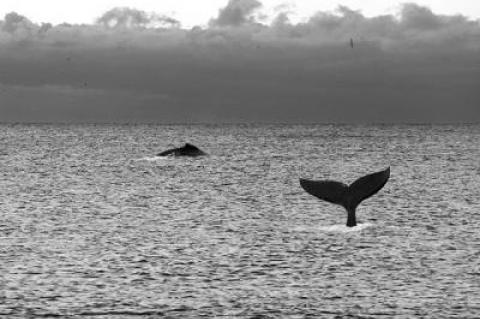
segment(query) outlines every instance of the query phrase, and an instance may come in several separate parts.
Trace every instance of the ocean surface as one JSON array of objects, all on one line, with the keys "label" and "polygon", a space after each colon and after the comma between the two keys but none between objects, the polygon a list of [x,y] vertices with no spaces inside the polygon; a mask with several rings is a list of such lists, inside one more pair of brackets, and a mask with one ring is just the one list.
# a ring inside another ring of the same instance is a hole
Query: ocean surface
[{"label": "ocean surface", "polygon": [[[480,318],[480,126],[465,126],[231,125],[5,125],[0,125],[0,318],[399,318]],[[357,211],[358,227],[347,228],[344,208],[318,200],[299,187],[298,178],[333,179],[349,183],[363,175],[391,166],[391,179],[379,193],[361,204]],[[156,158],[155,153],[186,142],[193,143],[211,155],[199,158]]]}]

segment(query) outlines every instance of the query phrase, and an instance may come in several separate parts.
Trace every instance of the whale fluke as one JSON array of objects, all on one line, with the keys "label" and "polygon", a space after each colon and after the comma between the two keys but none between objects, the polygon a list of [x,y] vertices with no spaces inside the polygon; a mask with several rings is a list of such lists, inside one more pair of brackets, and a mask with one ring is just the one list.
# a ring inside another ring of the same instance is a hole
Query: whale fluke
[{"label": "whale fluke", "polygon": [[194,157],[198,156],[207,155],[207,154],[194,145],[187,143],[183,146],[183,147],[170,149],[157,154],[157,156],[166,156],[170,155],[177,156],[189,156]]},{"label": "whale fluke", "polygon": [[346,209],[348,214],[347,221],[347,226],[350,227],[356,226],[356,218],[355,214],[356,208],[362,201],[377,193],[388,181],[390,174],[390,166],[385,170],[364,176],[358,179],[348,186],[341,182],[325,180],[326,181],[313,181],[304,179],[300,179],[300,184],[306,192],[318,198],[334,204],[341,205]]}]

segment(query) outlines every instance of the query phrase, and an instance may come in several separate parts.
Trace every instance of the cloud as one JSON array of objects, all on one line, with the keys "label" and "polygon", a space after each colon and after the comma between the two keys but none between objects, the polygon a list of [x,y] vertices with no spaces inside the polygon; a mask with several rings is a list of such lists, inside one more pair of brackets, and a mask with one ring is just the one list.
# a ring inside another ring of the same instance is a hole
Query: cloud
[{"label": "cloud", "polygon": [[256,9],[260,8],[262,5],[259,1],[255,0],[230,0],[225,8],[221,9],[217,18],[210,21],[210,26],[238,26],[253,22],[255,21],[252,15]]},{"label": "cloud", "polygon": [[[478,84],[480,80],[480,23],[461,16],[437,15],[429,9],[415,4],[404,5],[397,15],[366,17],[359,11],[342,6],[334,12],[317,12],[304,22],[292,23],[288,17],[289,13],[280,10],[271,24],[260,23],[255,16],[261,4],[254,0],[232,0],[207,27],[183,28],[175,20],[163,15],[126,8],[112,9],[100,17],[94,25],[63,25],[37,24],[16,13],[8,14],[0,24],[0,83],[9,94],[0,93],[0,118],[5,114],[7,105],[19,105],[27,110],[29,103],[36,104],[44,100],[45,116],[63,109],[62,118],[67,118],[69,113],[86,118],[97,117],[108,121],[110,115],[127,120],[178,121],[185,117],[192,121],[353,121],[372,121],[443,120],[480,118],[477,110],[480,103]],[[9,107],[8,116],[17,120],[26,114]],[[354,49],[348,44],[353,38]]]},{"label": "cloud", "polygon": [[36,28],[36,25],[32,23],[29,19],[14,12],[13,12],[6,15],[4,20],[2,24],[1,25],[1,30],[8,33],[14,33],[18,31],[19,30],[23,31],[24,30],[31,30]]},{"label": "cloud", "polygon": [[457,46],[470,46],[479,40],[480,25],[478,21],[470,21],[464,16],[448,16],[436,15],[428,8],[411,3],[404,5],[398,16],[388,15],[367,18],[360,13],[343,6],[338,8],[336,13],[322,12],[315,13],[306,23],[291,24],[285,15],[279,15],[275,21],[274,26],[280,37],[297,39],[320,43],[329,43],[343,41],[353,38],[357,41],[375,43],[385,49],[393,49],[397,50],[402,47],[423,46],[428,46],[432,44],[444,43],[446,44],[453,40],[463,39],[464,43],[457,42]]},{"label": "cloud", "polygon": [[448,19],[442,22],[442,17],[434,14],[430,9],[425,7],[421,7],[415,4],[410,3],[404,5],[402,10],[401,17],[401,21],[404,26],[416,30],[427,30],[436,29],[442,27],[442,24],[448,24]]},{"label": "cloud", "polygon": [[42,44],[56,46],[67,43],[89,47],[115,47],[119,45],[131,44],[135,46],[156,48],[171,47],[172,44],[185,47],[186,42],[197,45],[214,42],[218,46],[221,42],[226,46],[241,43],[255,46],[267,43],[285,45],[320,47],[343,43],[353,37],[358,42],[376,44],[386,50],[392,48],[397,49],[405,45],[412,47],[443,43],[457,42],[457,46],[461,45],[471,47],[479,46],[480,30],[479,21],[473,21],[459,15],[451,16],[437,15],[427,8],[414,4],[405,4],[397,16],[389,15],[367,18],[360,12],[341,5],[336,12],[316,12],[306,22],[292,23],[288,18],[288,12],[279,12],[270,25],[260,23],[253,15],[262,5],[256,0],[230,0],[226,7],[220,10],[218,17],[210,21],[210,26],[206,28],[196,27],[190,30],[180,28],[180,22],[168,16],[129,8],[115,8],[106,12],[92,25],[71,25],[65,24],[54,26],[47,24],[34,24],[27,18],[16,13],[8,13],[0,24],[0,43],[6,45],[25,40]]},{"label": "cloud", "polygon": [[130,8],[123,7],[121,8],[117,7],[105,12],[101,17],[97,19],[97,23],[106,27],[115,28],[153,28],[164,27],[162,28],[176,27],[180,27],[180,22],[177,20],[167,16],[154,13],[148,13],[144,11]]}]

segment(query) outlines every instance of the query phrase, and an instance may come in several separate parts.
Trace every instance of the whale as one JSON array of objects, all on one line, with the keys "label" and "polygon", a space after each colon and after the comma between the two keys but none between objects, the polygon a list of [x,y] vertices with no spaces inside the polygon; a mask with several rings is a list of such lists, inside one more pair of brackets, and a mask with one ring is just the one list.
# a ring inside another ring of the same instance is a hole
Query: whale
[{"label": "whale", "polygon": [[157,156],[167,156],[171,155],[176,156],[184,156],[195,157],[199,156],[208,155],[207,154],[194,145],[187,143],[182,147],[169,149],[160,153],[157,154]]},{"label": "whale", "polygon": [[387,182],[390,176],[390,166],[388,168],[382,171],[370,174],[359,178],[349,185],[337,181],[327,180],[314,181],[300,178],[300,185],[307,193],[330,203],[342,206],[347,210],[347,227],[353,227],[357,225],[356,220],[356,208],[361,202],[372,196],[381,190]]}]

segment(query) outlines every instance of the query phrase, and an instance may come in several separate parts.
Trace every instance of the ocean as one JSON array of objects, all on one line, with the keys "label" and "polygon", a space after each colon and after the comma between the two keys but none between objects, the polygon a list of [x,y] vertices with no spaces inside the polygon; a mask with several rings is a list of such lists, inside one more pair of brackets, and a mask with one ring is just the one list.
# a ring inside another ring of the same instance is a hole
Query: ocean
[{"label": "ocean", "polygon": [[[470,125],[63,125],[3,125],[0,130],[0,317],[11,318],[404,318],[480,318],[480,126]],[[363,175],[388,168],[392,168],[390,180],[380,192],[362,203],[357,210],[359,226],[347,229],[345,209],[316,199],[301,189],[298,178],[339,180],[348,183]],[[154,154],[186,142],[194,144],[210,155],[197,158],[158,158]]]}]

